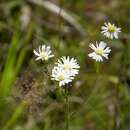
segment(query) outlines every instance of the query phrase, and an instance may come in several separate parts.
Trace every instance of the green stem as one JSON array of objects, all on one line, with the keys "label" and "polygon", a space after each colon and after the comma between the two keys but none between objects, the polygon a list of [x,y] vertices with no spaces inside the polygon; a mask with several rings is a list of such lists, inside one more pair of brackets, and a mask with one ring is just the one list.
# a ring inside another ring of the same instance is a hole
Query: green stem
[{"label": "green stem", "polygon": [[97,61],[95,65],[96,67],[96,74],[98,75],[100,71],[100,63],[98,62]]},{"label": "green stem", "polygon": [[70,120],[69,111],[69,101],[68,92],[68,88],[65,89],[66,97],[66,130],[69,130],[69,118]]}]

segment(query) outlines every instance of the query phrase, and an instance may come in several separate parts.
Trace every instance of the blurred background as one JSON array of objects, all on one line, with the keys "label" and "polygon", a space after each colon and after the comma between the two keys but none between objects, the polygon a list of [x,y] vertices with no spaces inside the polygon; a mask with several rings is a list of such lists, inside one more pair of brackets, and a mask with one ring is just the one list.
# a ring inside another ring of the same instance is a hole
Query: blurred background
[{"label": "blurred background", "polygon": [[[57,89],[58,84],[50,80],[51,69],[58,57],[68,55],[77,58],[78,62],[81,66],[79,75],[76,78],[71,85],[69,90],[70,112],[70,130],[130,130],[130,27],[130,0],[0,0],[0,79],[0,130],[65,130],[65,109],[64,96],[61,90]],[[88,57],[88,53],[92,50],[89,49],[89,43],[94,43],[102,40],[108,43],[112,50],[109,60],[103,62],[100,66],[100,71],[99,75],[96,75],[95,70],[94,61]],[[44,65],[40,62],[36,62],[33,52],[33,50],[42,44],[46,44],[51,46],[55,56],[47,65]],[[105,22],[115,23],[116,26],[121,27],[122,32],[118,40],[110,40],[105,38],[100,32],[101,27]],[[48,74],[46,74],[46,69],[48,69]]]}]

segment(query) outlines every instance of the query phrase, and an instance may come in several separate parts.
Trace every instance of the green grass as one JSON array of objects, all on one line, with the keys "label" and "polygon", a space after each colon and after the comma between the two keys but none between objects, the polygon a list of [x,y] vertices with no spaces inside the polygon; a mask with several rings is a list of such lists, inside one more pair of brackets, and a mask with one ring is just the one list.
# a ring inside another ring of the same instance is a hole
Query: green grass
[{"label": "green grass", "polygon": [[[0,3],[0,49],[1,47],[0,56],[0,130],[65,130],[66,124],[65,120],[66,116],[65,103],[65,96],[62,90],[58,88],[58,84],[54,81],[49,80],[51,76],[47,76],[45,69],[48,69],[48,74],[50,75],[54,64],[61,55],[68,55],[77,59],[81,67],[79,74],[73,82],[69,90],[69,111],[70,113],[69,130],[129,130],[130,128],[130,108],[129,104],[130,98],[130,34],[129,29],[130,23],[129,12],[129,0],[121,1],[123,0],[112,0],[108,1],[100,0],[93,2],[89,0],[55,0],[55,4],[59,7],[62,6],[67,15],[67,19],[62,13],[60,18],[59,16],[51,6],[47,7],[47,5],[38,4],[29,0],[27,2],[20,0],[7,0]],[[112,50],[109,61],[107,60],[98,66],[88,56],[89,51],[90,53],[89,43],[101,40],[106,41]],[[33,54],[33,50],[42,44],[50,44],[55,55],[55,57],[46,65],[40,62],[36,62]],[[110,21],[122,28],[122,32],[118,40],[109,40],[102,36],[100,32],[100,28],[106,21]],[[20,21],[23,15],[30,20],[25,28],[21,28],[24,23]]]}]

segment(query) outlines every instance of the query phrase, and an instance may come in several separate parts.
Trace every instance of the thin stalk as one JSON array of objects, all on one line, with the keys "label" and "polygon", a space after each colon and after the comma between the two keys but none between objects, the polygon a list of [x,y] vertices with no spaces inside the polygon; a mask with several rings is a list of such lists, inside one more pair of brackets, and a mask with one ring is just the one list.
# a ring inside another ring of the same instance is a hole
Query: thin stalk
[{"label": "thin stalk", "polygon": [[99,75],[100,69],[100,63],[98,62],[95,63],[96,70],[96,74]]},{"label": "thin stalk", "polygon": [[69,101],[68,92],[68,88],[65,89],[66,97],[66,130],[69,130],[69,122],[70,118],[69,111]]}]

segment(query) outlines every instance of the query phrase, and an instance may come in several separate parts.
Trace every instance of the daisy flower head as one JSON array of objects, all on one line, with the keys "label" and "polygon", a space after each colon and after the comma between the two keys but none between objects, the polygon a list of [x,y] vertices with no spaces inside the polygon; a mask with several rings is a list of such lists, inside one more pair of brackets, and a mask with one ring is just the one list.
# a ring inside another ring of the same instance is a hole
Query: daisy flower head
[{"label": "daisy flower head", "polygon": [[66,72],[72,73],[70,74],[73,76],[74,76],[79,73],[79,68],[80,68],[79,64],[78,64],[76,59],[72,58],[71,59],[68,55],[67,57],[65,56],[64,56],[60,58],[56,64],[59,65],[57,66],[61,68]]},{"label": "daisy flower head", "polygon": [[59,82],[59,86],[64,86],[64,85],[69,83],[73,81],[72,80],[75,78],[70,74],[72,73],[67,72],[64,70],[63,69],[63,68],[55,66],[52,71],[52,75],[51,76],[52,78],[50,79],[55,80]]},{"label": "daisy flower head", "polygon": [[108,59],[108,56],[111,51],[112,50],[108,47],[106,47],[107,45],[105,42],[101,41],[100,43],[99,41],[99,45],[97,41],[96,44],[97,45],[91,44],[88,46],[95,52],[93,52],[87,55],[98,62],[102,62],[103,61],[103,57],[106,59]]},{"label": "daisy flower head", "polygon": [[75,75],[77,75],[79,71],[80,66],[78,64],[76,59],[64,56],[62,57],[61,57],[55,65],[52,71],[51,79],[54,80],[55,80],[59,82],[59,86],[63,86],[71,82],[72,82],[73,78],[74,80]]},{"label": "daisy flower head", "polygon": [[118,36],[121,31],[121,28],[116,27],[115,24],[111,24],[109,21],[108,23],[104,23],[104,26],[101,27],[101,33],[103,33],[105,37],[106,36],[107,38],[114,39],[112,38],[118,39]]},{"label": "daisy flower head", "polygon": [[50,46],[42,45],[40,45],[38,49],[39,50],[35,50],[34,48],[33,53],[37,56],[36,61],[39,60],[46,61],[50,58],[54,57],[54,55],[52,53]]}]

